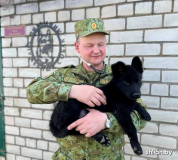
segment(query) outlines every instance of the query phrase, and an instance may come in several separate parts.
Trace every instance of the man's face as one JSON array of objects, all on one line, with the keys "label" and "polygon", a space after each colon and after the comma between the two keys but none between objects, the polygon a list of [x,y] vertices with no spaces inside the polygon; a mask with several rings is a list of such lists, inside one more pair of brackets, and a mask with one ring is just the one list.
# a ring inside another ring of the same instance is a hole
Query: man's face
[{"label": "man's face", "polygon": [[79,37],[78,41],[74,43],[77,51],[85,61],[93,65],[93,66],[97,66],[101,65],[106,55],[106,36],[102,33],[93,33],[93,34],[83,37]]}]

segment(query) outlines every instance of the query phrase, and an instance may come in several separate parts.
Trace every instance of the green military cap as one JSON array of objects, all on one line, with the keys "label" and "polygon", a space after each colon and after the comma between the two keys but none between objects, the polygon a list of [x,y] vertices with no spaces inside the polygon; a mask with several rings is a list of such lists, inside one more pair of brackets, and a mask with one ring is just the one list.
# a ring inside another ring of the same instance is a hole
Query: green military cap
[{"label": "green military cap", "polygon": [[78,37],[82,37],[92,34],[92,33],[101,32],[107,35],[109,35],[106,31],[105,33],[105,29],[103,20],[98,18],[88,18],[90,19],[86,19],[76,22],[75,27],[75,32],[76,40]]}]

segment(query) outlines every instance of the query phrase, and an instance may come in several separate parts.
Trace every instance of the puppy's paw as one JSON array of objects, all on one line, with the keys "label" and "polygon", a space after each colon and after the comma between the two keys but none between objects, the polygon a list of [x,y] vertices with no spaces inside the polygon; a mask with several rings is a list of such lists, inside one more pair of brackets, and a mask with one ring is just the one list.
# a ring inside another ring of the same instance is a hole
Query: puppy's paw
[{"label": "puppy's paw", "polygon": [[98,142],[104,146],[109,146],[111,143],[108,137],[106,136],[101,136],[101,140]]},{"label": "puppy's paw", "polygon": [[131,146],[135,154],[139,155],[143,154],[142,148],[141,147],[139,143],[140,142],[136,142],[130,139]]}]

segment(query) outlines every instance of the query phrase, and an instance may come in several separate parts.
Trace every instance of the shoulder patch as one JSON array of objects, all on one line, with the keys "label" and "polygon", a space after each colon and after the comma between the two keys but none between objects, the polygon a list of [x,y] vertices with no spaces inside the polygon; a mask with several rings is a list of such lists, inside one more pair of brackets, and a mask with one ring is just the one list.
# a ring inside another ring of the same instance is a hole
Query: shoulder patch
[{"label": "shoulder patch", "polygon": [[52,75],[54,74],[52,73],[44,77],[42,78],[45,79],[51,76]]}]

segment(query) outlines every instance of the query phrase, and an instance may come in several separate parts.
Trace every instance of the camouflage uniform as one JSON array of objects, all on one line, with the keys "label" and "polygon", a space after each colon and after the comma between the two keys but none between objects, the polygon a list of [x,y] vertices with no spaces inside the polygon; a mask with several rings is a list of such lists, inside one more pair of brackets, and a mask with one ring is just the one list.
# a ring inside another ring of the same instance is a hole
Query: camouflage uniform
[{"label": "camouflage uniform", "polygon": [[[111,144],[109,147],[105,147],[100,144],[91,138],[87,138],[83,135],[68,136],[64,138],[57,138],[59,145],[59,149],[55,153],[52,158],[54,160],[114,160],[124,160],[124,157],[122,148],[125,144],[124,137],[124,131],[118,123],[112,113],[108,113],[110,117],[111,125],[109,129],[102,131],[111,139]],[[91,83],[99,76],[94,72],[88,72],[84,69],[82,63],[76,67],[72,65],[61,68],[55,71],[51,74],[44,78],[39,77],[34,79],[27,87],[27,98],[30,103],[41,103],[39,104],[52,103],[58,101],[67,101],[69,92],[73,84],[87,83]],[[111,67],[107,65],[105,73],[101,74],[100,81],[99,79],[94,86],[99,87],[108,83],[112,77],[111,71]],[[133,122],[137,129],[138,130],[142,129],[146,125],[146,121],[142,119],[136,111],[131,113]],[[142,104],[143,108],[145,105],[138,98],[138,102]]]}]

